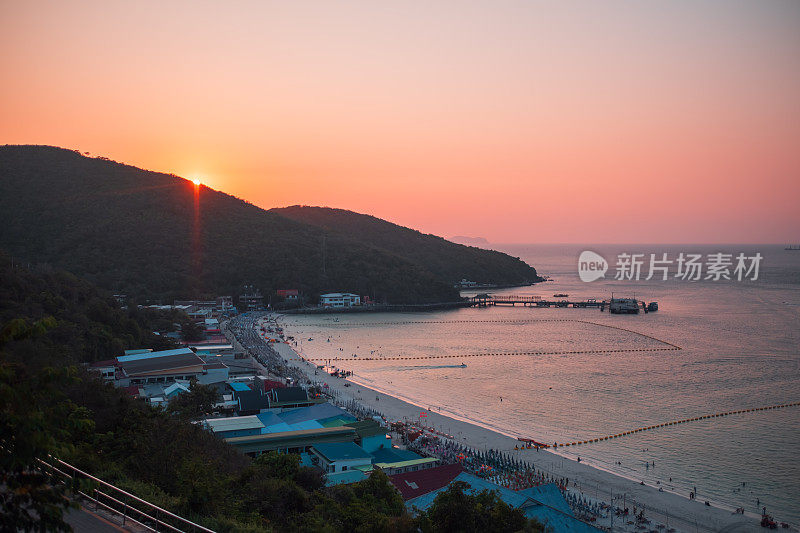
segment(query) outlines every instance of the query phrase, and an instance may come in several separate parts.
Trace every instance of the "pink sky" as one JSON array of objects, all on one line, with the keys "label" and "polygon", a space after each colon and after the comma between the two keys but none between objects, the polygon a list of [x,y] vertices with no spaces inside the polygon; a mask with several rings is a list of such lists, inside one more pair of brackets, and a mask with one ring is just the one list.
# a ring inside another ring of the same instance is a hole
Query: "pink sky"
[{"label": "pink sky", "polygon": [[494,242],[796,242],[800,240],[800,7],[796,0],[617,2],[458,1],[448,2],[167,2],[3,2],[0,6],[0,143],[58,145],[194,179],[267,208],[302,203],[352,209],[435,234],[482,236]]}]

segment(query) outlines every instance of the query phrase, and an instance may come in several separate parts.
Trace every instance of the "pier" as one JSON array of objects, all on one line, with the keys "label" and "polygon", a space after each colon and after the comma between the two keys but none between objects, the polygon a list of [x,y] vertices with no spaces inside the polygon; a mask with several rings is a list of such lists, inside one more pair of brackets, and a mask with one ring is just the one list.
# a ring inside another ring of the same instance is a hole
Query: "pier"
[{"label": "pier", "polygon": [[[546,299],[539,296],[522,296],[512,295],[494,296],[490,294],[479,294],[470,298],[470,306],[482,308],[492,306],[513,306],[520,305],[524,307],[541,308],[595,308],[604,311],[610,306],[610,300],[599,300],[594,298],[590,298],[583,300],[571,300],[558,298],[550,299]],[[650,310],[645,302],[637,300],[636,302],[637,308],[641,309],[644,313],[648,313]]]}]

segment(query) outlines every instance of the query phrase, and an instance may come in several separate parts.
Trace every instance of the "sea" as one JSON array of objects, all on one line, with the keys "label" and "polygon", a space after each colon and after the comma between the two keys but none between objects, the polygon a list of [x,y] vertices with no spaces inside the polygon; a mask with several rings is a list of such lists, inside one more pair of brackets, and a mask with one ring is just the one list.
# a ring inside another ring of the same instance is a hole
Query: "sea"
[{"label": "sea", "polygon": [[[462,295],[482,293],[576,300],[628,297],[658,304],[658,312],[618,315],[595,309],[508,307],[496,306],[418,313],[373,313],[286,316],[283,321],[306,357],[341,360],[330,364],[354,372],[354,380],[386,393],[516,437],[531,438],[541,442],[577,442],[699,416],[800,402],[800,252],[773,245],[569,245],[498,245],[493,247],[525,261],[551,280],[530,286],[502,289],[479,289]],[[589,444],[559,448],[557,452],[620,475],[686,495],[696,490],[697,499],[758,513],[764,508],[777,519],[800,525],[800,406],[759,410],[666,426]],[[579,257],[588,250],[607,260],[605,277],[589,282],[581,281],[578,272]],[[679,255],[697,254],[702,270],[698,281],[677,276]],[[740,254],[759,272],[734,271]],[[662,267],[648,280],[652,258]],[[640,276],[626,266],[641,261]]]}]

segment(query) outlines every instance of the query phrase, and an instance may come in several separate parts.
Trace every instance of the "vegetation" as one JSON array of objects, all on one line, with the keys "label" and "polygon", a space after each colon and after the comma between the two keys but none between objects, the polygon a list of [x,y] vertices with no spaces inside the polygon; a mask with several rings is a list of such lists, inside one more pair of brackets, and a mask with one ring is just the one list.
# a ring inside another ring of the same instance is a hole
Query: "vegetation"
[{"label": "vegetation", "polygon": [[[103,288],[133,297],[168,302],[179,298],[237,294],[244,284],[253,284],[268,296],[280,288],[297,288],[310,298],[327,291],[349,291],[390,303],[426,303],[458,300],[458,293],[451,285],[462,278],[497,283],[520,283],[537,280],[535,270],[520,261],[498,253],[465,247],[352,213],[324,223],[293,220],[278,212],[269,212],[225,194],[174,176],[145,170],[59,148],[39,146],[0,146],[0,246],[24,263],[45,263],[70,271]],[[283,213],[299,219],[299,212],[294,210]]]},{"label": "vegetation", "polygon": [[527,520],[521,510],[513,508],[501,500],[496,492],[484,490],[477,493],[466,492],[470,485],[459,480],[450,484],[447,489],[439,493],[427,511],[420,513],[419,519],[420,529],[425,533],[458,531],[464,533],[503,532],[532,531],[541,532],[545,529],[536,522]]},{"label": "vegetation", "polygon": [[[12,265],[8,257],[0,254],[0,530],[69,530],[60,515],[68,504],[63,490],[35,471],[36,460],[52,454],[154,503],[219,531],[413,531],[446,531],[452,523],[452,493],[430,513],[418,519],[408,513],[399,494],[380,471],[358,484],[325,488],[322,471],[300,466],[299,457],[270,453],[253,461],[210,433],[188,421],[207,411],[216,393],[199,385],[165,410],[153,408],[83,370],[80,363],[111,358],[127,348],[164,347],[165,340],[151,331],[173,324],[179,317],[117,307],[113,298],[72,275],[46,268],[31,270]],[[504,508],[494,499],[468,497],[456,501],[465,517],[485,522],[484,509],[500,524],[522,525],[515,511]]]},{"label": "vegetation", "polygon": [[304,206],[292,206],[269,211],[290,219],[319,227],[330,233],[346,236],[354,236],[367,245],[385,252],[391,253],[452,283],[465,279],[472,281],[502,285],[514,285],[529,284],[541,280],[534,269],[519,259],[496,251],[457,244],[440,237],[400,226],[375,217],[340,209]]}]

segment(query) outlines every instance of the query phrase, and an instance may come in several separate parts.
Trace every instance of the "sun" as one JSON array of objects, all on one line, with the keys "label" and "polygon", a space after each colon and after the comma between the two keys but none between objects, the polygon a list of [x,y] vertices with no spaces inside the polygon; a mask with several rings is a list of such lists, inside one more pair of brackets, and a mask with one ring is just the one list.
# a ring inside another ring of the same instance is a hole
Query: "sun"
[{"label": "sun", "polygon": [[194,178],[190,181],[196,186],[200,186],[202,183],[202,181],[198,178]]}]

